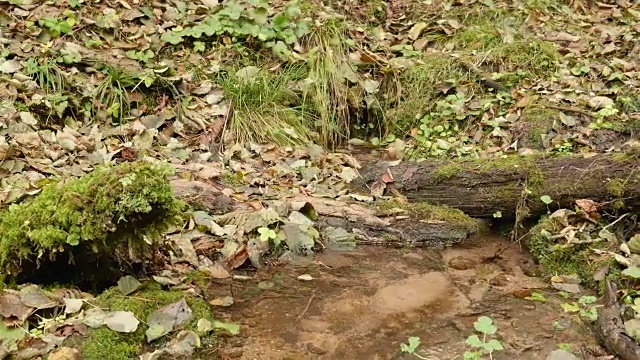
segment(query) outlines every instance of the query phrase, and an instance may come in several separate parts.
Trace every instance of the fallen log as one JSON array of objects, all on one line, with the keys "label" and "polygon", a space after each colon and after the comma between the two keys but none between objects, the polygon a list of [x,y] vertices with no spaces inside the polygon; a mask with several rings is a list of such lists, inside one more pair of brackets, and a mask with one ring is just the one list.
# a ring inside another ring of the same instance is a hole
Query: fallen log
[{"label": "fallen log", "polygon": [[623,322],[620,315],[620,307],[617,302],[616,289],[616,285],[610,281],[607,281],[604,297],[604,306],[598,310],[598,318],[595,324],[595,331],[600,342],[605,346],[608,351],[617,356],[622,360],[635,360],[640,359],[640,345],[633,340],[625,331]]},{"label": "fallen log", "polygon": [[[411,201],[424,202],[436,205],[444,205],[461,210],[472,217],[489,218],[499,211],[503,218],[514,218],[519,204],[522,205],[523,194],[526,194],[526,212],[536,215],[545,213],[551,208],[572,207],[574,200],[588,198],[607,206],[640,206],[640,159],[634,154],[617,153],[586,156],[579,155],[550,157],[532,156],[512,156],[501,159],[453,161],[402,162],[396,165],[388,162],[367,164],[360,170],[361,178],[355,185],[358,190],[370,192],[375,195],[389,194],[397,191]],[[549,195],[554,202],[548,206],[540,200],[541,195]]]},{"label": "fallen log", "polygon": [[[349,233],[357,244],[378,245],[396,247],[426,247],[447,245],[462,241],[475,234],[481,229],[482,223],[465,215],[462,211],[442,206],[394,204],[389,202],[385,203],[389,210],[381,213],[375,204],[366,205],[330,199],[307,196],[297,196],[277,200],[287,204],[289,208],[309,204],[317,216],[315,224],[319,230],[342,228]],[[195,209],[205,209],[211,213],[219,214],[235,211],[256,211],[246,203],[234,201],[215,185],[205,182],[189,180],[173,180],[171,184],[176,197],[188,203]]]}]

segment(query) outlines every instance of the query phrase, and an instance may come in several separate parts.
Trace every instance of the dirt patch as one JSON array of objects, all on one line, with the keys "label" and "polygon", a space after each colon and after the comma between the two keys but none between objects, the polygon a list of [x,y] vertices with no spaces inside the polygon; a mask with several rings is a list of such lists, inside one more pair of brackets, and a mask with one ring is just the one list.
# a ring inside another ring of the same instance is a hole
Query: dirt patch
[{"label": "dirt patch", "polygon": [[[311,264],[255,274],[254,280],[243,282],[234,281],[226,286],[216,286],[209,289],[209,296],[235,296],[236,304],[213,315],[242,324],[242,336],[229,339],[217,354],[224,358],[255,359],[394,359],[400,356],[399,346],[411,336],[420,336],[422,353],[436,359],[451,359],[461,356],[466,349],[465,339],[473,333],[473,322],[481,315],[491,316],[499,328],[498,335],[507,350],[493,358],[541,359],[562,343],[571,343],[577,351],[582,345],[593,345],[592,337],[587,329],[563,313],[559,304],[566,301],[551,291],[546,291],[547,283],[541,279],[524,275],[531,261],[506,239],[492,237],[476,239],[443,251],[411,249],[403,250],[364,246],[347,253],[327,252],[317,255]],[[544,303],[521,299],[515,295],[532,289],[544,293],[548,300]],[[474,266],[458,270],[446,266],[450,260],[465,258]],[[297,280],[301,274],[312,275],[312,281]]]}]

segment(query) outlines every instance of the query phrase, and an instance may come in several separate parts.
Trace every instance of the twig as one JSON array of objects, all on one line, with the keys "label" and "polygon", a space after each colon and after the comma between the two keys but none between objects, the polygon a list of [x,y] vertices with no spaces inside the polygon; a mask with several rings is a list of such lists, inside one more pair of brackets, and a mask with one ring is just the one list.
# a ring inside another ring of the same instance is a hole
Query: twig
[{"label": "twig", "polygon": [[614,225],[623,219],[627,216],[631,214],[629,213],[625,213],[617,219],[611,223],[603,227],[602,230],[605,230]]},{"label": "twig", "polygon": [[307,303],[303,311],[298,315],[297,320],[300,321],[309,309],[310,306],[312,302],[316,295],[316,290],[314,290]]}]

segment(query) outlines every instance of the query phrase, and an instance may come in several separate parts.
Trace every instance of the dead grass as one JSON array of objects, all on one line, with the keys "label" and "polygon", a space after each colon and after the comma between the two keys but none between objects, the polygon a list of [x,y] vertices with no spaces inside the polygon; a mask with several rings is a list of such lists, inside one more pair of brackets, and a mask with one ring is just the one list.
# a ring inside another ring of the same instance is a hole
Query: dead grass
[{"label": "dead grass", "polygon": [[281,145],[291,145],[304,143],[309,140],[309,131],[313,126],[309,119],[313,115],[304,105],[301,98],[293,91],[295,81],[299,81],[300,73],[299,69],[289,68],[275,72],[254,68],[255,73],[246,76],[247,67],[235,73],[228,73],[220,77],[219,83],[230,102],[232,110],[227,129],[236,141],[268,142],[272,141]]},{"label": "dead grass", "polygon": [[338,145],[349,139],[352,122],[349,110],[349,86],[347,77],[353,76],[357,82],[357,74],[350,64],[348,57],[348,47],[343,40],[348,38],[348,30],[343,22],[339,20],[331,20],[314,30],[306,40],[305,46],[311,49],[307,58],[308,77],[305,87],[305,103],[310,103],[317,115],[316,127],[320,137],[319,141],[324,145],[329,146]]}]

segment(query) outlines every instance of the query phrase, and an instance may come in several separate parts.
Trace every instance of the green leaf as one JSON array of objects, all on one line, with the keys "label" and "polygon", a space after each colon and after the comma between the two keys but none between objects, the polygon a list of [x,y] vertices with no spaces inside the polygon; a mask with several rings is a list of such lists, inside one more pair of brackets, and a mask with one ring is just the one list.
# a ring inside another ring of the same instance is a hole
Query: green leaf
[{"label": "green leaf", "polygon": [[222,321],[214,321],[213,325],[214,329],[224,330],[228,332],[233,335],[235,335],[239,334],[240,330],[240,326],[238,324],[221,322]]},{"label": "green leaf", "polygon": [[420,343],[420,338],[418,337],[410,337],[408,340],[408,344],[401,343],[401,351],[407,353],[414,353],[417,348],[419,347]]},{"label": "green leaf", "polygon": [[285,43],[281,41],[277,41],[272,47],[272,50],[275,55],[282,57],[284,57],[289,54],[289,49]]},{"label": "green leaf", "polygon": [[204,52],[205,50],[205,45],[204,43],[199,41],[195,41],[193,45],[194,45],[194,51],[199,52]]},{"label": "green leaf", "polygon": [[311,22],[307,20],[298,20],[295,24],[295,35],[299,38],[300,38],[311,33]]},{"label": "green leaf", "polygon": [[583,295],[578,301],[580,304],[585,305],[595,303],[597,300],[598,299],[594,296]]},{"label": "green leaf", "polygon": [[562,303],[561,306],[562,307],[564,311],[568,312],[572,312],[572,313],[580,311],[580,307],[577,304],[573,303],[574,304],[566,303]]},{"label": "green leaf", "polygon": [[553,201],[551,197],[547,195],[542,195],[540,198],[540,200],[544,203],[548,205],[552,203]]},{"label": "green leaf", "polygon": [[227,3],[225,7],[219,12],[221,15],[225,15],[231,19],[236,20],[240,19],[241,16],[245,9],[243,5],[242,5],[237,2],[234,1]]},{"label": "green leaf", "polygon": [[182,32],[173,31],[169,31],[164,33],[160,36],[161,40],[167,42],[171,44],[176,45],[182,42],[183,40],[182,36]]},{"label": "green leaf", "polygon": [[277,237],[276,232],[266,227],[261,227],[258,229],[258,233],[260,234],[260,239],[263,241],[267,241],[270,239],[274,239]]},{"label": "green leaf", "polygon": [[259,25],[265,24],[268,20],[268,9],[264,7],[258,7],[249,11],[248,17],[252,19],[256,24],[261,24]]},{"label": "green leaf", "polygon": [[464,356],[464,360],[477,360],[481,358],[482,354],[481,352],[475,351],[466,351],[463,356]]},{"label": "green leaf", "polygon": [[479,339],[478,335],[471,335],[466,339],[466,343],[471,346],[474,347],[478,347],[478,348],[483,346],[483,342]]},{"label": "green leaf", "polygon": [[622,271],[622,274],[626,276],[631,277],[635,279],[639,279],[640,277],[640,267],[636,266],[632,266],[634,267],[630,267]]},{"label": "green leaf", "polygon": [[79,243],[80,237],[76,234],[70,234],[67,236],[66,243],[72,246],[77,246]]},{"label": "green leaf", "polygon": [[291,4],[285,9],[285,13],[287,17],[292,18],[294,18],[302,14],[302,12],[300,8],[297,4]]},{"label": "green leaf", "polygon": [[289,27],[290,23],[290,19],[286,16],[282,14],[281,14],[274,17],[273,22],[275,29],[281,31]]},{"label": "green leaf", "polygon": [[488,343],[485,344],[485,349],[489,350],[490,351],[497,351],[504,350],[504,348],[500,341],[499,341],[495,339],[491,339]]},{"label": "green leaf", "polygon": [[478,319],[474,324],[474,328],[478,331],[484,334],[490,335],[494,334],[497,330],[497,326],[493,325],[493,320],[490,318],[486,316],[482,316],[478,318]]}]

